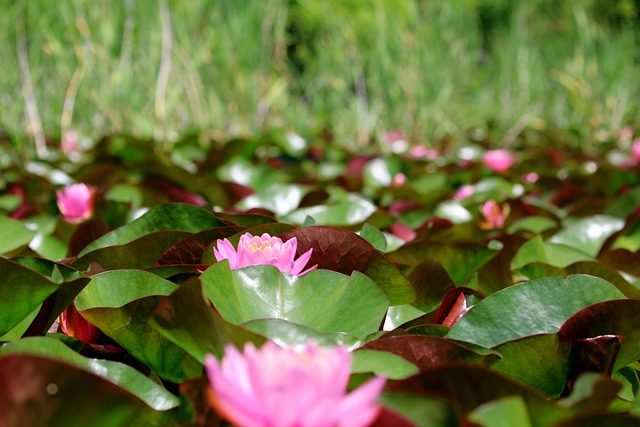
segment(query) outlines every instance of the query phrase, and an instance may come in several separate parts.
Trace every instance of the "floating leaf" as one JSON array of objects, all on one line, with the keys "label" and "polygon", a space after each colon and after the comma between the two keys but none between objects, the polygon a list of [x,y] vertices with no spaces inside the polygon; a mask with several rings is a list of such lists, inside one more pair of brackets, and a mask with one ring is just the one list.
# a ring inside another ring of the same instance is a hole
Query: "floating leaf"
[{"label": "floating leaf", "polygon": [[352,353],[352,358],[351,373],[362,373],[371,372],[378,376],[382,376],[389,379],[404,379],[419,373],[418,367],[404,358],[395,354],[385,351],[380,351],[361,349]]},{"label": "floating leaf", "polygon": [[477,353],[453,341],[437,337],[422,335],[396,335],[377,339],[366,344],[360,348],[369,350],[386,351],[402,357],[417,366],[421,371],[425,371],[429,369],[454,363],[483,364],[488,364],[496,357],[492,355],[487,356]]},{"label": "floating leaf", "polygon": [[563,228],[550,238],[549,242],[552,243],[565,245],[584,252],[593,257],[597,255],[606,239],[623,228],[625,223],[624,220],[616,217],[604,215],[595,215],[579,219],[569,218],[563,221]]},{"label": "floating leaf", "polygon": [[564,342],[560,342],[557,334],[543,334],[541,335],[534,335],[507,342],[493,348],[502,357],[493,364],[492,368],[524,383],[553,397],[559,397],[564,390],[569,372],[571,346]]},{"label": "floating leaf", "polygon": [[388,299],[376,284],[361,273],[355,272],[350,276],[327,270],[314,270],[302,276],[293,276],[279,271],[276,267],[269,265],[261,265],[251,266],[236,270],[230,270],[227,260],[211,265],[202,275],[201,279],[206,295],[225,319],[237,324],[256,319],[274,318],[287,320],[314,328],[322,332],[344,332],[360,338],[378,330],[389,304]]},{"label": "floating leaf", "polygon": [[[162,411],[178,406],[179,400],[172,394],[136,370],[127,365],[113,361],[86,358],[73,351],[60,341],[55,339],[43,337],[30,337],[0,347],[0,361],[9,355],[24,355],[37,356],[68,364],[102,378],[130,392],[155,410]],[[76,398],[80,397],[78,393]]]},{"label": "floating leaf", "polygon": [[95,262],[106,270],[123,269],[144,268],[153,266],[160,257],[170,248],[178,242],[192,235],[192,234],[182,231],[158,231],[147,234],[129,242],[119,245],[103,247],[87,252],[73,262],[73,266],[80,270],[86,270],[91,262]]},{"label": "floating leaf", "polygon": [[390,387],[390,392],[400,392],[416,394],[447,396],[451,403],[460,408],[466,414],[470,413],[480,406],[499,399],[517,396],[521,397],[526,404],[528,413],[533,414],[532,427],[550,426],[571,416],[572,412],[557,405],[547,400],[545,396],[519,383],[513,381],[498,373],[479,366],[450,365],[438,367],[397,383]]},{"label": "floating leaf", "polygon": [[242,323],[242,327],[268,338],[283,347],[302,346],[311,340],[315,341],[319,346],[334,346],[341,345],[351,349],[358,348],[361,342],[357,338],[352,335],[340,332],[320,332],[310,327],[288,321],[281,319],[257,319]]},{"label": "floating leaf", "polygon": [[566,277],[551,277],[518,284],[495,293],[480,301],[451,328],[447,338],[468,342],[491,348],[504,342],[532,335],[551,333],[556,333],[567,319],[580,310],[592,304],[604,301],[624,298],[624,294],[608,282],[596,277],[584,275],[575,275]]},{"label": "floating leaf", "polygon": [[41,274],[13,261],[0,258],[0,293],[4,296],[0,300],[0,336],[4,335],[28,316],[52,294],[58,290],[61,285],[50,280]]},{"label": "floating leaf", "polygon": [[447,271],[449,275],[456,285],[460,285],[479,269],[493,258],[497,254],[498,249],[492,249],[488,246],[477,243],[450,243],[431,241],[410,243],[391,253],[387,254],[388,258],[395,262],[412,266],[419,264],[428,259],[438,261]]},{"label": "floating leaf", "polygon": [[383,233],[375,227],[367,223],[365,223],[359,235],[366,240],[374,247],[381,252],[385,252],[387,249],[387,242],[385,237]]},{"label": "floating leaf", "polygon": [[613,335],[623,336],[622,346],[615,363],[614,371],[618,370],[632,362],[640,360],[640,318],[638,314],[640,310],[640,300],[634,299],[621,299],[596,303],[582,309],[566,320],[558,332],[562,340],[574,340],[582,338],[591,338],[600,336]]},{"label": "floating leaf", "polygon": [[252,342],[257,345],[264,343],[264,338],[256,335],[238,326],[229,323],[222,319],[205,298],[201,285],[197,279],[193,279],[184,283],[170,295],[161,301],[154,310],[150,322],[153,327],[204,365],[204,356],[210,352],[220,359],[223,355],[225,345],[232,344],[239,348],[244,347],[245,342]]},{"label": "floating leaf", "polygon": [[226,225],[210,212],[202,208],[187,204],[163,204],[152,208],[142,216],[131,223],[110,232],[104,235],[85,247],[78,255],[79,257],[93,250],[110,246],[123,245],[154,231],[183,231],[193,233],[220,226]]},{"label": "floating leaf", "polygon": [[376,206],[368,199],[358,194],[352,193],[339,193],[332,196],[327,204],[300,208],[282,217],[282,221],[298,224],[302,224],[309,215],[315,220],[317,224],[331,226],[345,226],[358,224],[363,222],[373,214],[376,210]]},{"label": "floating leaf", "polygon": [[335,270],[349,276],[354,271],[360,271],[373,280],[387,295],[392,305],[408,304],[414,301],[415,297],[414,289],[409,282],[392,263],[365,239],[350,231],[333,227],[317,226],[312,226],[295,229],[279,235],[285,241],[295,237],[298,243],[297,254],[301,255],[309,249],[313,249],[308,265],[318,265],[319,269]]},{"label": "floating leaf", "polygon": [[302,199],[311,189],[307,186],[295,184],[274,183],[266,187],[260,188],[253,194],[246,197],[236,204],[237,209],[248,210],[254,208],[261,208],[270,210],[279,216],[283,216],[298,208]]},{"label": "floating leaf", "polygon": [[0,357],[0,380],[3,385],[3,392],[0,396],[0,410],[4,421],[9,425],[93,427],[117,427],[134,424],[136,418],[146,406],[129,392],[106,380],[87,371],[47,357],[31,355],[12,354]]},{"label": "floating leaf", "polygon": [[35,233],[29,230],[19,221],[6,217],[0,216],[0,228],[2,231],[2,239],[0,239],[0,255],[5,254],[29,244]]},{"label": "floating leaf", "polygon": [[93,276],[91,281],[76,299],[76,306],[83,316],[136,358],[150,367],[160,376],[178,384],[186,378],[199,375],[202,368],[201,364],[189,357],[186,352],[167,339],[148,323],[148,318],[161,300],[176,289],[176,285],[150,273],[139,270],[113,270]]},{"label": "floating leaf", "polygon": [[533,262],[548,264],[552,266],[562,268],[577,262],[590,260],[592,257],[580,250],[572,247],[557,243],[544,242],[541,236],[537,236],[522,245],[520,249],[512,261],[511,266],[512,270],[517,270]]},{"label": "floating leaf", "polygon": [[485,427],[510,427],[514,426],[523,427],[531,427],[530,415],[525,402],[521,396],[515,396],[497,399],[481,405],[471,412],[468,417],[469,421],[476,423]]}]

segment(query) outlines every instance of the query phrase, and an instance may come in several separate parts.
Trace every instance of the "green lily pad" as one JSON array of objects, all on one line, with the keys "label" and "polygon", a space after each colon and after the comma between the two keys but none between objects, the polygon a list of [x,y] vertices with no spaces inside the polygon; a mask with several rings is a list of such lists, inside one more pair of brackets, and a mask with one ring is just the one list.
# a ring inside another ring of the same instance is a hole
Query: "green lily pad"
[{"label": "green lily pad", "polygon": [[243,210],[248,210],[254,208],[260,208],[267,209],[279,216],[283,216],[295,210],[299,205],[302,199],[311,189],[306,186],[295,184],[274,183],[268,186],[258,189],[255,193],[244,198],[236,204],[236,207]]},{"label": "green lily pad", "polygon": [[544,242],[541,236],[538,235],[522,245],[512,261],[511,266],[511,270],[517,270],[531,263],[544,263],[556,267],[562,268],[574,263],[581,261],[587,261],[594,258],[583,251],[570,246],[558,243]]},{"label": "green lily pad", "polygon": [[78,258],[94,250],[110,246],[123,245],[154,231],[184,231],[194,233],[211,228],[227,225],[210,212],[202,208],[187,204],[163,204],[152,208],[142,216],[129,224],[114,230],[104,235],[85,247],[78,255]]},{"label": "green lily pad", "polygon": [[97,327],[136,358],[150,367],[161,377],[177,383],[201,373],[202,365],[190,356],[182,349],[166,338],[150,325],[148,320],[156,306],[169,294],[175,290],[178,286],[151,273],[140,270],[113,270],[93,276],[89,284],[77,297],[76,306],[84,318]]},{"label": "green lily pad", "polygon": [[445,268],[455,285],[459,285],[467,280],[498,253],[499,249],[490,247],[479,243],[452,243],[433,241],[420,241],[422,242],[410,243],[387,255],[390,260],[402,264],[415,266],[429,259],[437,261]]},{"label": "green lily pad", "polygon": [[13,261],[0,257],[0,293],[4,296],[0,300],[0,337],[12,329],[44,302],[48,297],[59,289],[62,281],[56,282],[50,280],[46,277],[39,273]]},{"label": "green lily pad", "polygon": [[227,322],[211,307],[203,292],[201,285],[197,279],[193,279],[184,283],[170,295],[161,301],[154,310],[149,323],[164,336],[184,350],[201,363],[204,363],[204,356],[210,352],[220,359],[224,354],[224,347],[228,344],[232,344],[239,348],[243,347],[246,342],[252,342],[258,346],[263,343],[265,339],[245,329]]},{"label": "green lily pad", "polygon": [[322,332],[344,332],[360,338],[377,331],[389,305],[389,301],[381,289],[363,274],[355,272],[350,276],[327,270],[314,270],[302,276],[295,276],[280,272],[276,267],[268,265],[256,265],[234,270],[229,269],[229,264],[226,260],[212,265],[202,274],[201,279],[206,294],[223,317],[230,322],[238,324],[252,320],[273,318],[286,320],[308,326]]},{"label": "green lily pad", "polygon": [[257,319],[246,322],[241,325],[244,328],[266,337],[284,347],[303,345],[311,340],[315,341],[319,346],[335,346],[340,345],[351,349],[356,348],[362,343],[355,336],[340,332],[320,332],[310,327],[288,321],[281,319]]},{"label": "green lily pad", "polygon": [[578,219],[570,218],[563,221],[563,228],[550,238],[549,243],[562,244],[581,251],[593,257],[597,255],[606,239],[623,228],[625,223],[623,219],[611,216],[603,215],[595,215]]},{"label": "green lily pad", "polygon": [[605,280],[596,277],[584,275],[573,275],[565,278],[557,276],[521,283],[497,292],[480,301],[451,328],[447,338],[476,344],[484,347],[491,348],[508,341],[532,335],[552,333],[556,333],[567,319],[583,308],[598,302],[626,298],[617,288]]},{"label": "green lily pad", "polygon": [[503,373],[553,397],[559,397],[565,388],[570,366],[570,355],[571,347],[565,342],[560,341],[557,334],[534,335],[507,342],[493,348],[502,357],[492,365],[492,369]]},{"label": "green lily pad", "polygon": [[417,366],[398,355],[385,351],[368,350],[362,349],[352,353],[352,360],[351,373],[362,373],[371,372],[378,376],[382,376],[389,379],[404,379],[416,374],[420,371]]},{"label": "green lily pad", "polygon": [[21,222],[8,217],[0,216],[0,228],[2,231],[2,239],[0,239],[0,255],[5,254],[29,244],[35,233],[27,229]]}]

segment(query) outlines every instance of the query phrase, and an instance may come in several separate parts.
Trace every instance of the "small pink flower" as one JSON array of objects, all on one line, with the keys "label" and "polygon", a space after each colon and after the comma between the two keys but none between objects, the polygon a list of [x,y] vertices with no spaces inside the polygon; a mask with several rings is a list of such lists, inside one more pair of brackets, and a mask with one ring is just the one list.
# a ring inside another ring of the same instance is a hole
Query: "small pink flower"
[{"label": "small pink flower", "polygon": [[217,248],[213,248],[216,261],[228,260],[231,268],[233,270],[252,265],[263,264],[275,265],[280,271],[299,276],[303,275],[310,271],[315,269],[317,265],[302,271],[311,257],[313,249],[310,249],[299,257],[294,261],[297,248],[297,240],[295,237],[283,242],[279,237],[272,237],[266,233],[261,236],[254,236],[249,233],[245,233],[239,240],[237,252],[227,239],[221,240],[217,240]]},{"label": "small pink flower", "polygon": [[506,150],[502,149],[498,149],[494,150],[490,150],[485,152],[483,156],[483,160],[486,166],[496,172],[501,173],[509,169],[515,162],[515,157],[511,153]]},{"label": "small pink flower", "polygon": [[80,223],[90,218],[93,214],[93,205],[95,189],[81,183],[68,186],[62,190],[56,190],[58,208],[64,217],[65,221],[72,224]]},{"label": "small pink flower", "polygon": [[484,221],[480,223],[480,227],[487,230],[493,230],[502,228],[508,215],[509,215],[510,209],[508,204],[501,205],[494,200],[488,200],[481,206],[481,213],[484,217]]},{"label": "small pink flower", "polygon": [[249,342],[242,353],[232,346],[227,346],[221,363],[210,353],[205,358],[205,366],[211,386],[207,397],[212,407],[227,420],[240,427],[258,426],[265,427],[363,427],[371,424],[380,410],[375,401],[386,383],[386,378],[376,377],[347,394],[347,387],[350,376],[351,355],[344,347],[322,348],[311,342],[303,350],[283,349],[269,341],[258,350]]},{"label": "small pink flower", "polygon": [[464,200],[472,196],[475,190],[475,189],[473,185],[462,185],[456,192],[453,197],[454,200]]}]

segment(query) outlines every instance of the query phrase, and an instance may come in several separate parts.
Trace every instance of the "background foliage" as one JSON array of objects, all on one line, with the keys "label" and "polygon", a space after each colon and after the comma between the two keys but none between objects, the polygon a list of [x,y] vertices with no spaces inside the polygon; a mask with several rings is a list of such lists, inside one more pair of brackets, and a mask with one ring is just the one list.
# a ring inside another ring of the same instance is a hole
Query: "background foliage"
[{"label": "background foliage", "polygon": [[628,0],[542,0],[528,1],[457,0],[453,1],[335,0],[161,1],[105,0],[93,1],[1,0],[0,24],[7,36],[0,38],[0,54],[5,65],[0,80],[0,129],[16,142],[31,148],[34,135],[42,147],[45,137],[57,139],[72,130],[91,140],[113,133],[155,138],[167,144],[189,131],[208,131],[223,138],[281,128],[309,137],[329,133],[342,145],[367,145],[389,130],[401,129],[412,142],[428,145],[455,143],[471,137],[504,146],[531,141],[579,145],[587,149],[617,133],[624,124],[637,125],[638,108],[633,101],[638,96],[638,1]]}]

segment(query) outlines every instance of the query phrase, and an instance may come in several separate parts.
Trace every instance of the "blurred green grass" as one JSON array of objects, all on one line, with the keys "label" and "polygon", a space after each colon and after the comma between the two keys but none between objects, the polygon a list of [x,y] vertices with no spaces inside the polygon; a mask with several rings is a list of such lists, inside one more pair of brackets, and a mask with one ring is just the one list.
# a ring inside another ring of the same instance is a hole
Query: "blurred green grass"
[{"label": "blurred green grass", "polygon": [[55,141],[73,130],[89,140],[120,133],[155,139],[165,148],[186,133],[205,132],[218,138],[259,134],[278,128],[310,137],[329,133],[337,143],[352,147],[380,144],[386,131],[400,129],[412,143],[434,146],[459,143],[471,138],[501,147],[531,143],[566,144],[592,151],[598,143],[615,137],[624,125],[638,125],[639,66],[637,2],[630,0],[454,0],[450,1],[398,0],[158,0],[0,0],[0,23],[6,34],[0,40],[0,56],[5,66],[0,74],[0,130],[19,146],[32,151],[35,142],[42,147],[45,137]]}]

